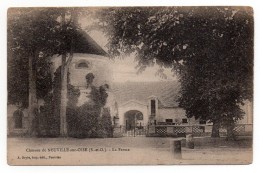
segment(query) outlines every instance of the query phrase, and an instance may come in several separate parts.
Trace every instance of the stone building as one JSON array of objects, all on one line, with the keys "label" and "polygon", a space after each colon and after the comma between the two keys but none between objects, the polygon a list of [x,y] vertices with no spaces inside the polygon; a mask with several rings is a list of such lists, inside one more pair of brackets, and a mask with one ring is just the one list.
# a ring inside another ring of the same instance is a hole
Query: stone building
[{"label": "stone building", "polygon": [[178,107],[178,103],[176,101],[178,95],[179,87],[178,83],[173,81],[174,82],[132,82],[120,83],[114,84],[114,92],[116,96],[118,104],[119,124],[126,127],[128,129],[130,129],[137,125],[138,126],[146,126],[150,124],[170,124],[191,123],[196,120],[187,119],[185,115],[185,111]]},{"label": "stone building", "polygon": [[[125,129],[130,130],[137,126],[158,125],[212,125],[211,123],[201,120],[195,120],[195,118],[186,118],[185,110],[179,107],[176,101],[179,94],[178,92],[181,85],[176,81],[166,82],[132,82],[120,83],[114,84],[114,92],[116,96],[118,104],[119,124],[125,128]],[[247,101],[245,105],[240,107],[245,111],[245,117],[237,122],[240,124],[252,124],[252,103]]]},{"label": "stone building", "polygon": [[[128,130],[130,130],[136,127],[145,127],[148,125],[185,125],[208,124],[210,123],[200,120],[196,120],[193,118],[187,118],[184,110],[178,106],[177,99],[180,85],[177,81],[146,82],[135,82],[113,83],[113,67],[106,52],[86,33],[82,32],[82,39],[75,41],[75,44],[73,58],[69,68],[69,76],[70,84],[79,89],[81,94],[78,100],[77,107],[83,104],[85,100],[84,95],[86,82],[85,75],[93,72],[95,78],[92,84],[97,87],[108,84],[108,100],[105,107],[110,109],[111,117],[119,117],[119,125]],[[28,109],[21,110],[22,112],[17,113],[18,105],[13,105],[9,104],[7,109],[8,119],[8,135],[17,135],[21,136],[27,134],[29,129]],[[245,117],[237,122],[241,124],[253,124],[252,111],[252,102],[246,102],[246,104],[240,107],[245,111]],[[51,69],[52,75],[61,64],[61,56],[53,56],[51,59],[52,65]],[[44,100],[38,100],[37,106],[44,105]]]},{"label": "stone building", "polygon": [[[89,73],[93,73],[95,77],[93,84],[94,86],[98,87],[105,84],[111,85],[112,77],[112,67],[111,69],[109,58],[106,53],[89,35],[84,32],[80,32],[81,36],[78,40],[75,40],[74,51],[73,58],[69,68],[69,76],[70,84],[74,86],[79,89],[81,93],[84,92],[85,84],[86,86],[86,81],[85,76]],[[21,116],[22,117],[14,116],[14,112],[18,109],[19,105],[14,105],[8,104],[7,114],[8,118],[8,135],[14,135],[22,136],[28,134],[29,130],[29,126],[28,109],[23,109]],[[54,77],[54,73],[61,64],[61,56],[57,55],[49,58],[52,63],[51,68],[52,73],[52,77]],[[37,106],[45,105],[43,100],[38,100]],[[79,98],[78,105],[82,104],[85,101]],[[106,107],[112,107],[112,103],[106,105]],[[113,113],[116,114],[117,112],[113,107]],[[111,97],[108,98],[111,100]],[[111,93],[108,95],[112,95]]]}]

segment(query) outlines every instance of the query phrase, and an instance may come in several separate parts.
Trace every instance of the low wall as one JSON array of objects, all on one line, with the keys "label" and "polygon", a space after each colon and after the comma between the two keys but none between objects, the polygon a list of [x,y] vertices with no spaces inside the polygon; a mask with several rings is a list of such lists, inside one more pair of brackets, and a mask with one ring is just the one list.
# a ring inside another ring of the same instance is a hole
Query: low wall
[{"label": "low wall", "polygon": [[[167,136],[176,137],[185,137],[187,133],[188,134],[192,134],[194,136],[210,136],[211,134],[212,129],[213,125],[153,125],[147,127],[147,132],[146,136],[157,136],[164,137],[162,136],[169,137]],[[237,124],[234,129],[234,133],[239,136],[246,136],[250,135],[251,137],[253,130],[253,125],[251,124]],[[225,136],[228,134],[227,133],[226,129],[222,128],[219,129],[220,133],[220,136]]]}]

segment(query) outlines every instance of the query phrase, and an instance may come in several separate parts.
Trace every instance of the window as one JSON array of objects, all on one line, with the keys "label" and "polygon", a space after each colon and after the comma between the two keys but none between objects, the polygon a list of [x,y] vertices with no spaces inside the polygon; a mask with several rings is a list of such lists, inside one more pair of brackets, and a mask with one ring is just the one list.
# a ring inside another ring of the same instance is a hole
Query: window
[{"label": "window", "polygon": [[90,68],[90,63],[88,61],[84,60],[80,60],[77,64],[76,62],[75,68],[77,69],[81,69]]},{"label": "window", "polygon": [[172,124],[173,120],[174,119],[168,119],[164,120],[167,122],[171,122]]},{"label": "window", "polygon": [[16,110],[13,114],[14,120],[14,124],[15,128],[22,128],[23,126],[22,119],[23,121],[23,112],[22,111],[18,109],[19,110]]},{"label": "window", "polygon": [[158,122],[158,125],[167,125],[167,123],[165,122]]},{"label": "window", "polygon": [[165,119],[166,124],[172,125],[171,124],[173,123],[173,119]]},{"label": "window", "polygon": [[154,115],[155,117],[156,111],[156,104],[155,100],[151,100],[151,115]]},{"label": "window", "polygon": [[186,119],[182,119],[182,123],[185,124],[183,123],[188,123],[188,119],[184,118]]},{"label": "window", "polygon": [[88,64],[84,62],[78,64],[78,68],[88,68]]}]

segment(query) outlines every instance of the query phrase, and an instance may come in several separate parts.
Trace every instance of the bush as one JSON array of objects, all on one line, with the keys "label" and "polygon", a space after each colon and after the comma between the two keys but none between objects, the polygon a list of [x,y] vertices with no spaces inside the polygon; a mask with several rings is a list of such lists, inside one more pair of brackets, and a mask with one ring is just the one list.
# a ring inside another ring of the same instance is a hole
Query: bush
[{"label": "bush", "polygon": [[60,123],[59,121],[59,117],[55,115],[54,110],[54,105],[55,105],[52,100],[52,95],[48,95],[45,99],[46,102],[45,105],[40,107],[40,111],[35,119],[35,121],[37,124],[36,130],[37,132],[37,136],[42,137],[55,137],[59,136],[59,127]]},{"label": "bush", "polygon": [[74,109],[68,109],[67,113],[68,117],[68,124],[69,136],[73,137],[82,138],[88,138],[99,137],[98,133],[99,125],[99,119],[101,107],[94,105],[83,104],[83,105]]},{"label": "bush", "polygon": [[103,137],[113,137],[113,130],[111,117],[110,112],[110,110],[106,108],[105,109],[104,107],[103,112],[100,122],[100,129],[102,130],[103,134],[102,138]]},{"label": "bush", "polygon": [[98,91],[97,87],[92,86],[91,97],[93,103],[86,103],[79,107],[76,106],[77,101],[80,94],[80,91],[72,86],[69,86],[68,99],[67,117],[68,123],[68,132],[69,136],[79,138],[99,138],[112,137],[113,131],[111,118],[109,110],[105,108],[101,116],[101,108],[105,105],[108,95],[105,89],[101,86]]}]

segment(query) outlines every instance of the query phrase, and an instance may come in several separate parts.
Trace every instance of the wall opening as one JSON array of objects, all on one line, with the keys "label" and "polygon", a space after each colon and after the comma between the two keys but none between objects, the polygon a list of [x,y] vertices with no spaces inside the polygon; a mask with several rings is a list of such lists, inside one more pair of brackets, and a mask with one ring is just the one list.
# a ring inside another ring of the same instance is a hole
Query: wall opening
[{"label": "wall opening", "polygon": [[156,115],[156,104],[155,100],[151,100],[151,115],[154,116]]},{"label": "wall opening", "polygon": [[76,69],[85,69],[90,68],[90,63],[88,61],[84,60],[81,60],[77,62],[75,66]]},{"label": "wall opening", "polygon": [[129,110],[131,111],[127,111],[124,115],[124,120],[125,120],[124,124],[127,131],[130,130],[132,130],[136,128],[139,129],[143,128],[144,124],[144,120],[143,113],[137,110]]},{"label": "wall opening", "polygon": [[14,128],[18,129],[23,128],[23,112],[22,111],[18,109],[19,110],[17,110],[13,113],[14,121]]}]

